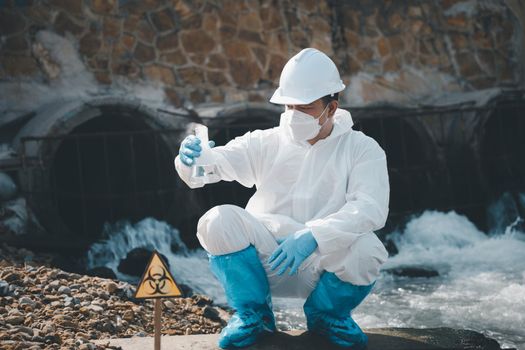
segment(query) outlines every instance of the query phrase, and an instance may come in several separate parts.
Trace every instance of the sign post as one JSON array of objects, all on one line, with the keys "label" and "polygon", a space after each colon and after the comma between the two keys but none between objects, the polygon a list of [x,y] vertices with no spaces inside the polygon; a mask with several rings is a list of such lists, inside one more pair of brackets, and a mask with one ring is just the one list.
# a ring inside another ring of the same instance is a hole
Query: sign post
[{"label": "sign post", "polygon": [[155,330],[154,345],[154,350],[160,350],[161,338],[161,320],[162,304],[160,299],[155,299],[154,312],[154,326]]},{"label": "sign post", "polygon": [[155,299],[154,304],[154,330],[155,334],[154,339],[154,350],[161,350],[161,323],[162,303],[161,298],[172,297],[180,297],[182,294],[167,266],[158,252],[154,251],[146,268],[135,293],[135,298],[140,299]]}]

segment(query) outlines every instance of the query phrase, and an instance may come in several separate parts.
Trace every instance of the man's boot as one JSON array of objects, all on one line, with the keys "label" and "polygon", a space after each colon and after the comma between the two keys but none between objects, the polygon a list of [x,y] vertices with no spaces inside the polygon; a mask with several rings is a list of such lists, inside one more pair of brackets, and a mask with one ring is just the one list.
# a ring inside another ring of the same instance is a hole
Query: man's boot
[{"label": "man's boot", "polygon": [[329,341],[340,346],[356,349],[362,349],[366,348],[368,338],[352,318],[351,311],[360,304],[363,299],[369,294],[375,282],[369,285],[363,286],[359,286],[349,283],[341,281],[335,274],[325,271],[322,275],[316,287],[307,299],[303,307],[307,320],[307,327],[310,332],[326,337]]},{"label": "man's boot", "polygon": [[253,344],[262,336],[275,331],[275,321],[273,313],[270,291],[265,271],[254,247],[250,245],[248,248],[237,252],[223,255],[209,255],[210,269],[221,283],[225,291],[228,303],[236,311],[220,334],[219,345],[223,349],[231,347],[243,347]]}]

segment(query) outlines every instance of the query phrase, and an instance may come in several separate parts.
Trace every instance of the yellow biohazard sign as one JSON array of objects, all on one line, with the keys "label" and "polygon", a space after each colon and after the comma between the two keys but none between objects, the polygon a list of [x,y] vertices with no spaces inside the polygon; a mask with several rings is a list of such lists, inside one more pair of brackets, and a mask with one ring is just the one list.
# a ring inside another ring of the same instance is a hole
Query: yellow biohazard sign
[{"label": "yellow biohazard sign", "polygon": [[181,292],[169,270],[157,251],[154,251],[151,258],[138,286],[135,294],[135,298],[140,299],[175,297],[182,296]]}]

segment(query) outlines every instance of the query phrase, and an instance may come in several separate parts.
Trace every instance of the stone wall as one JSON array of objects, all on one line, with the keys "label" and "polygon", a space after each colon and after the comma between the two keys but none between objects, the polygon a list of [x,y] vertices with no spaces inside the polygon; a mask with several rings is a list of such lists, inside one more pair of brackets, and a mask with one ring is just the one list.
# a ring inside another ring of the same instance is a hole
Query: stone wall
[{"label": "stone wall", "polygon": [[52,88],[55,81],[65,78],[75,80],[75,74],[64,76],[65,63],[52,54],[52,48],[38,40],[41,31],[56,33],[71,42],[87,73],[93,77],[99,86],[112,88],[115,84],[151,84],[160,87],[169,103],[178,107],[187,102],[195,104],[208,102],[267,101],[277,85],[280,72],[287,59],[304,47],[316,47],[330,55],[338,66],[348,87],[343,95],[343,102],[358,105],[381,101],[392,101],[405,104],[418,103],[448,92],[463,92],[501,86],[522,86],[524,79],[520,74],[523,70],[523,26],[504,1],[416,0],[401,1],[365,0],[350,1],[222,0],[0,0],[0,83],[31,80]]}]

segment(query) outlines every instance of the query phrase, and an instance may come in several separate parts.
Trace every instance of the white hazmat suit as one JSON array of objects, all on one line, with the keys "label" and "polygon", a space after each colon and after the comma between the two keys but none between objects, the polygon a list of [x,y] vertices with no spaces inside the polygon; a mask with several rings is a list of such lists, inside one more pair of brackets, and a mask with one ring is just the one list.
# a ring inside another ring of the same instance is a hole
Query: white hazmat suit
[{"label": "white hazmat suit", "polygon": [[[332,272],[343,281],[358,285],[370,285],[379,275],[380,266],[386,261],[388,254],[385,248],[374,232],[384,226],[388,215],[389,183],[385,153],[376,141],[363,133],[352,129],[353,122],[349,112],[338,108],[334,115],[334,126],[330,135],[312,145],[308,144],[302,145],[292,142],[282,120],[279,126],[269,129],[249,132],[232,140],[225,145],[211,148],[221,180],[238,182],[247,187],[256,186],[256,192],[250,199],[245,209],[232,205],[223,205],[212,208],[200,218],[197,229],[197,236],[203,248],[213,255],[232,253],[254,245],[266,271],[273,296],[307,297],[315,287],[323,270]],[[318,248],[302,264],[297,275],[290,276],[286,274],[279,276],[265,262],[279,244],[275,240],[304,229],[310,230],[318,244]],[[178,155],[175,159],[175,167],[182,180],[190,187],[191,168],[182,164]]]}]

